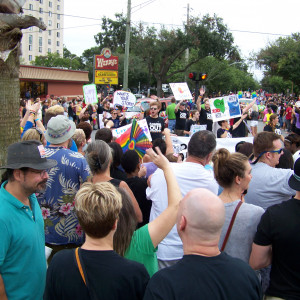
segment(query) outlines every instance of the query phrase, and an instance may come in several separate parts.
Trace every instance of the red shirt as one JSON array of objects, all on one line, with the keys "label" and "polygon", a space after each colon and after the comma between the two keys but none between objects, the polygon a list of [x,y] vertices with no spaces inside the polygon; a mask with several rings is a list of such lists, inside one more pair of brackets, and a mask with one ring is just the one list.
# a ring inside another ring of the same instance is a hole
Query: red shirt
[{"label": "red shirt", "polygon": [[291,107],[287,107],[286,110],[286,119],[289,120],[291,119],[292,115],[292,108]]}]

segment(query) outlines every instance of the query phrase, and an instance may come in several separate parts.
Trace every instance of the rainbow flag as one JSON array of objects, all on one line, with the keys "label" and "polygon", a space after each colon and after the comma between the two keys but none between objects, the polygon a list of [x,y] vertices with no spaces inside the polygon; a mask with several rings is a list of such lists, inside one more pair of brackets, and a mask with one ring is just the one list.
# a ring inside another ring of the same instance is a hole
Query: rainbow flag
[{"label": "rainbow flag", "polygon": [[152,144],[148,139],[143,130],[138,124],[136,120],[134,119],[132,123],[132,126],[125,131],[120,137],[115,140],[115,142],[119,143],[122,148],[123,152],[125,152],[128,150],[135,150],[141,158],[145,155],[147,149],[152,147]]}]

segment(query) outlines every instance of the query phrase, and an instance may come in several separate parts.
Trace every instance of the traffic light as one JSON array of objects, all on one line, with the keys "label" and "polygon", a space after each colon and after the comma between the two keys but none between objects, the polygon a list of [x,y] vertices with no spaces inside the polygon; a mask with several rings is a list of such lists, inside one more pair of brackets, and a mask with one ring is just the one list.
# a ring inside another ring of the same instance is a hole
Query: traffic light
[{"label": "traffic light", "polygon": [[200,81],[205,80],[207,78],[207,74],[205,73],[201,73],[199,74],[200,80]]},{"label": "traffic light", "polygon": [[202,81],[206,79],[207,78],[207,74],[205,73],[199,73],[199,77],[197,77],[197,73],[196,72],[193,72],[189,73],[189,78],[194,81]]},{"label": "traffic light", "polygon": [[196,81],[196,72],[193,72],[189,73],[189,78],[194,81]]}]

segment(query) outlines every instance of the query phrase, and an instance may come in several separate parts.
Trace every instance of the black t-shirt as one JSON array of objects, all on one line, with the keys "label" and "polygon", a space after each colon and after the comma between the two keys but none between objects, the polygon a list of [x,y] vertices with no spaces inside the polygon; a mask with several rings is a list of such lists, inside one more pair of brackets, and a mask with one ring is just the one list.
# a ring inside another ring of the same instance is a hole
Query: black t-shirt
[{"label": "black t-shirt", "polygon": [[73,117],[74,116],[74,112],[72,107],[70,104],[68,107],[68,113],[69,117]]},{"label": "black t-shirt", "polygon": [[[246,135],[246,133],[247,129],[245,124],[244,121],[246,122],[246,120],[243,120],[239,125],[237,128],[232,131],[232,137],[245,137]],[[240,117],[236,117],[238,118],[234,118],[233,124],[234,124],[240,120]]]},{"label": "black t-shirt", "polygon": [[270,207],[266,211],[262,216],[254,239],[254,243],[261,246],[267,246],[272,245],[272,264],[270,278],[270,284],[265,294],[286,299],[300,299],[300,261],[299,257],[300,249],[300,236],[299,232],[300,228],[300,200],[292,199]]},{"label": "black t-shirt", "polygon": [[150,280],[145,293],[144,300],[164,299],[165,300],[183,300],[181,299],[196,300],[202,299],[209,300],[219,300],[223,299],[234,300],[261,300],[262,296],[261,287],[258,279],[255,273],[248,264],[239,259],[230,256],[223,252],[219,255],[215,257],[206,257],[198,255],[184,255],[182,259],[176,264],[168,268],[163,269],[156,273]]},{"label": "black t-shirt", "polygon": [[[81,250],[82,255],[82,259],[84,263],[90,287],[98,295],[98,299],[143,299],[144,292],[149,279],[148,273],[142,264],[126,259],[120,256],[113,251],[101,251]],[[89,294],[77,267],[74,256],[74,249],[70,250],[63,250],[55,254],[47,270],[46,287],[45,289],[44,300],[53,300],[57,299],[64,300],[90,300]]]},{"label": "black t-shirt", "polygon": [[162,132],[164,129],[164,121],[163,119],[159,117],[155,118],[150,117],[152,116],[147,116],[146,119],[148,125],[149,131],[151,135],[152,141],[153,141],[157,138],[162,138]]},{"label": "black t-shirt", "polygon": [[272,132],[277,133],[275,134],[281,135],[280,125],[277,124],[275,127],[274,132],[273,129],[270,125],[266,125],[263,130],[263,131]]},{"label": "black t-shirt", "polygon": [[180,130],[184,130],[185,128],[186,120],[188,119],[189,113],[187,110],[182,110],[182,112],[179,108],[178,111],[175,113],[176,119],[175,129]]},{"label": "black t-shirt", "polygon": [[152,205],[152,201],[151,200],[147,200],[146,194],[146,190],[148,186],[147,183],[147,178],[132,177],[127,179],[126,178],[126,182],[132,191],[138,203],[143,215],[143,222],[139,223],[137,227],[141,227],[149,223],[149,218]]},{"label": "black t-shirt", "polygon": [[206,123],[207,127],[207,130],[212,131],[212,124],[213,126],[212,117],[211,110],[206,110],[202,108],[200,112],[199,119],[201,125],[205,125]]},{"label": "black t-shirt", "polygon": [[120,126],[120,121],[118,115],[115,119],[111,119],[113,118],[111,117],[106,120],[109,120],[113,122],[114,124],[114,126],[110,128],[119,128]]},{"label": "black t-shirt", "polygon": [[[221,138],[221,134],[222,136],[226,130],[225,129],[219,128],[217,131],[217,138]],[[232,125],[228,131],[227,130],[227,134],[226,138],[232,138]]]},{"label": "black t-shirt", "polygon": [[103,112],[109,112],[111,111],[104,108],[100,105],[99,105],[97,109],[97,114],[103,114]]},{"label": "black t-shirt", "polygon": [[194,120],[190,119],[189,118],[186,122],[184,131],[185,130],[186,131],[190,131],[192,125],[196,124],[196,122]]},{"label": "black t-shirt", "polygon": [[125,172],[120,169],[121,168],[111,166],[110,173],[110,174],[112,178],[125,181],[127,178],[127,176]]},{"label": "black t-shirt", "polygon": [[250,119],[254,121],[257,121],[259,117],[259,112],[253,111],[252,110],[251,117]]}]

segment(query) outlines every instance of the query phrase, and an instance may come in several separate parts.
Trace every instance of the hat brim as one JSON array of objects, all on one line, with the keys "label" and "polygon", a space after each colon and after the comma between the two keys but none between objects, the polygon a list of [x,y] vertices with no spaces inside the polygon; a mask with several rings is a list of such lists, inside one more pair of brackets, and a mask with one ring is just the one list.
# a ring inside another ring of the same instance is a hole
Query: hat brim
[{"label": "hat brim", "polygon": [[289,185],[293,190],[300,191],[300,181],[296,179],[293,175],[291,175],[288,182]]},{"label": "hat brim", "polygon": [[48,159],[44,162],[36,164],[34,163],[20,163],[10,164],[5,166],[1,166],[0,169],[15,169],[26,168],[30,168],[38,170],[42,170],[49,169],[57,165],[57,161],[52,159]]},{"label": "hat brim", "polygon": [[46,139],[50,144],[54,144],[55,145],[63,143],[68,140],[73,136],[76,129],[76,126],[74,122],[70,121],[71,127],[71,128],[67,134],[63,136],[58,138],[54,138],[49,136],[47,130],[44,135]]}]

